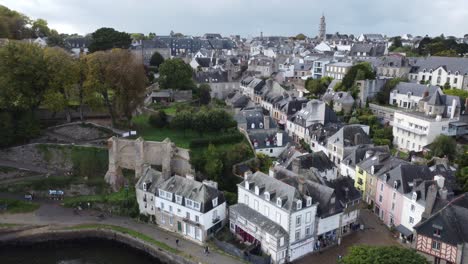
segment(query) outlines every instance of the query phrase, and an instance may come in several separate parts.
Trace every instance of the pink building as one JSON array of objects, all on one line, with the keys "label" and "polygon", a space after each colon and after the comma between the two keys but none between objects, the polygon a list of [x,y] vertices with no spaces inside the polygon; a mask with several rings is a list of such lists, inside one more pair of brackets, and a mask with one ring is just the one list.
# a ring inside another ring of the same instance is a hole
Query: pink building
[{"label": "pink building", "polygon": [[401,223],[401,216],[403,211],[404,195],[411,192],[414,185],[426,180],[432,180],[433,174],[427,166],[421,165],[405,164],[401,164],[396,167],[380,175],[376,175],[377,181],[374,211],[387,226],[391,226],[398,227]]}]

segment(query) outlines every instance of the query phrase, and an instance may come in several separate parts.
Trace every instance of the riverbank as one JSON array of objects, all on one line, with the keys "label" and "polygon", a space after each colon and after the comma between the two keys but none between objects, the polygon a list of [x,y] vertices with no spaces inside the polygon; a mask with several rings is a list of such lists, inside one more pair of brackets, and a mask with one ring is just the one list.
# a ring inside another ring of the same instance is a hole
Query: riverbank
[{"label": "riverbank", "polygon": [[2,233],[7,235],[0,236],[0,246],[13,245],[29,245],[38,243],[54,241],[56,242],[72,240],[99,239],[103,239],[121,243],[146,253],[151,256],[157,259],[162,263],[173,264],[197,264],[198,262],[189,258],[194,258],[177,249],[172,248],[149,237],[131,230],[115,226],[94,224],[92,225],[82,225],[63,228],[58,229],[51,226],[32,228],[18,231],[18,229],[13,227],[6,227],[2,228]]}]

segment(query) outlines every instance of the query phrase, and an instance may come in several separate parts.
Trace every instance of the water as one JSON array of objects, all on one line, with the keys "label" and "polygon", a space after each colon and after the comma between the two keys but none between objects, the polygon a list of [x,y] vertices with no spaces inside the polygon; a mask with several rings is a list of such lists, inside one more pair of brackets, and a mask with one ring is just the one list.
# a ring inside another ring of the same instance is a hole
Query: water
[{"label": "water", "polygon": [[0,263],[3,264],[130,264],[134,263],[143,264],[161,264],[161,262],[147,254],[141,251],[137,250],[116,242],[105,240],[91,240],[88,239],[84,240],[39,243],[28,246],[0,246]]}]

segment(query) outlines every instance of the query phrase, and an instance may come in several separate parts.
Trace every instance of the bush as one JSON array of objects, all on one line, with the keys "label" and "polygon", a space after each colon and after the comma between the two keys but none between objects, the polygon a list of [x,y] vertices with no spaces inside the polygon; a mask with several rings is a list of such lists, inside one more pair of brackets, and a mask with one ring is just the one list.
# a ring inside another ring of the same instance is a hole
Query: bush
[{"label": "bush", "polygon": [[237,193],[233,192],[229,192],[225,191],[224,193],[225,197],[226,200],[229,205],[233,205],[237,203],[237,199],[238,199]]},{"label": "bush", "polygon": [[223,135],[218,137],[210,138],[205,138],[195,139],[190,142],[190,149],[195,148],[206,147],[211,144],[215,145],[224,144],[236,143],[242,141],[244,137],[243,135],[239,133],[234,133],[236,134],[227,135]]},{"label": "bush", "polygon": [[148,120],[150,126],[154,127],[155,128],[162,128],[166,126],[168,122],[167,120],[167,116],[164,110],[160,110],[156,112],[157,113],[151,115]]}]

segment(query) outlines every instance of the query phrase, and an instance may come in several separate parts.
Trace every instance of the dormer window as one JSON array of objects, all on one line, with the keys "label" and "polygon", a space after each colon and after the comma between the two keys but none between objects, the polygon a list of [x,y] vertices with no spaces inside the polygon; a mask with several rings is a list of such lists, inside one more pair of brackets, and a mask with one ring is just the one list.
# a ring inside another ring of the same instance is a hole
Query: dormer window
[{"label": "dormer window", "polygon": [[394,189],[397,189],[398,187],[398,181],[394,181],[394,186],[393,184]]},{"label": "dormer window", "polygon": [[302,209],[302,201],[300,200],[299,199],[296,203],[296,209],[298,210]]},{"label": "dormer window", "polygon": [[218,204],[218,197],[217,197],[213,199],[212,202],[213,207],[216,207]]},{"label": "dormer window", "polygon": [[281,198],[277,198],[276,205],[277,203],[277,206],[281,208],[282,206],[282,199]]},{"label": "dormer window", "polygon": [[307,208],[308,207],[312,205],[312,198],[311,197],[307,197],[306,204]]},{"label": "dormer window", "polygon": [[432,226],[434,227],[433,234],[435,237],[439,237],[440,239],[441,235],[442,227],[438,226]]},{"label": "dormer window", "polygon": [[413,192],[412,196],[412,200],[416,201],[417,199],[417,192]]},{"label": "dormer window", "polygon": [[147,191],[147,186],[146,182],[143,182],[143,190],[146,191]]},{"label": "dormer window", "polygon": [[176,195],[176,203],[181,204],[182,204],[182,196],[178,195]]},{"label": "dormer window", "polygon": [[245,187],[248,191],[249,189],[249,182],[247,181],[245,181]]},{"label": "dormer window", "polygon": [[255,186],[255,194],[258,195],[259,195],[260,191],[259,187],[257,186]]},{"label": "dormer window", "polygon": [[270,193],[269,192],[265,192],[264,196],[265,198],[265,200],[270,201]]},{"label": "dormer window", "polygon": [[262,128],[263,128],[263,123],[259,123],[259,127]]}]

